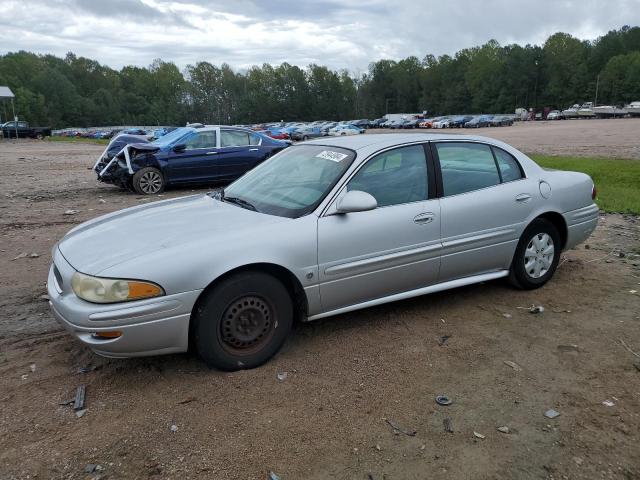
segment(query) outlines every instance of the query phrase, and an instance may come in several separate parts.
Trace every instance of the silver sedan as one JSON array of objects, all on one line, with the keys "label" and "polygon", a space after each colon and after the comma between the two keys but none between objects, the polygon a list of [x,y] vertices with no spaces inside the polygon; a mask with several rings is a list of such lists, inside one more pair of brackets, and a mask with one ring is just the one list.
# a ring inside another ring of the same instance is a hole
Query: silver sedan
[{"label": "silver sedan", "polygon": [[126,209],[89,221],[71,230],[53,249],[53,260],[48,279],[48,290],[54,315],[74,336],[97,353],[114,358],[182,352],[192,346],[208,365],[226,370],[256,367],[271,358],[282,346],[295,320],[307,321],[465,285],[506,277],[516,288],[535,289],[549,281],[557,267],[561,251],[584,241],[595,228],[598,216],[592,179],[583,173],[545,170],[515,148],[493,139],[474,136],[413,134],[375,134],[313,140],[287,149],[258,166],[220,192],[168,200]]}]

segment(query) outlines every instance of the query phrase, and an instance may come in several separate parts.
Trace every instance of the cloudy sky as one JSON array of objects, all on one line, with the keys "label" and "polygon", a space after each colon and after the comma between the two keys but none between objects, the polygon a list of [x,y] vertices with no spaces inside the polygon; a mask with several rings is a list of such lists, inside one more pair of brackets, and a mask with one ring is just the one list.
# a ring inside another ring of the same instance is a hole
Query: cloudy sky
[{"label": "cloudy sky", "polygon": [[315,62],[337,69],[346,68],[355,73],[364,72],[371,61],[383,58],[400,59],[413,54],[421,58],[426,54],[451,54],[460,49],[481,44],[494,37],[501,43],[542,43],[549,34],[562,30],[584,39],[592,39],[622,25],[640,25],[640,0],[281,0],[2,0],[0,10],[0,54],[20,50],[64,56],[68,50],[118,69],[125,65],[147,66],[156,58],[175,62],[180,68],[203,59],[217,65],[225,62],[240,70],[255,64],[288,62],[302,67]]}]

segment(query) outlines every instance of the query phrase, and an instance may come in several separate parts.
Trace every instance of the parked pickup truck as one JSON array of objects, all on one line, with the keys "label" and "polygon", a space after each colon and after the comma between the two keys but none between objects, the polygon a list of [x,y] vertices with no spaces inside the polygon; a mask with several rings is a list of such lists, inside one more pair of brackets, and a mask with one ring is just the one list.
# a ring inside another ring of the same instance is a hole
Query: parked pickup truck
[{"label": "parked pickup truck", "polygon": [[11,121],[2,124],[0,127],[4,138],[16,138],[16,133],[18,138],[34,138],[41,139],[47,136],[51,136],[51,127],[30,127],[29,123],[24,121]]}]

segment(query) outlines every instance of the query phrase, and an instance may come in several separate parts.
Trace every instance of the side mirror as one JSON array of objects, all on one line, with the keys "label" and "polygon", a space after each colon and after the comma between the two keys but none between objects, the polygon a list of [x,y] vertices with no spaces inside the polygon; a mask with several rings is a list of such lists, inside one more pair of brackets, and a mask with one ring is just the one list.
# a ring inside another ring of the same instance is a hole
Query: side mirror
[{"label": "side mirror", "polygon": [[182,152],[186,149],[186,144],[178,144],[173,146],[172,150],[177,153]]},{"label": "side mirror", "polygon": [[336,213],[348,213],[374,210],[378,205],[376,199],[369,193],[362,191],[353,190],[348,192],[337,202],[336,209]]}]

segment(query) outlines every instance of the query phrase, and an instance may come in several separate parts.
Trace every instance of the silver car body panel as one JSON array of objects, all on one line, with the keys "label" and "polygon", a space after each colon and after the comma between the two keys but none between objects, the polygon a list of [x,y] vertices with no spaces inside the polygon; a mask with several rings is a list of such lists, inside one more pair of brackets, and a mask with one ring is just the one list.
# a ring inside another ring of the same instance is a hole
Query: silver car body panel
[{"label": "silver car body panel", "polygon": [[[567,224],[567,249],[586,239],[597,223],[598,209],[591,199],[592,180],[585,174],[545,170],[508,144],[485,137],[444,134],[371,134],[317,139],[305,143],[349,148],[356,152],[356,159],[312,214],[295,219],[273,216],[243,209],[202,194],[133,207],[96,218],[71,230],[53,250],[54,263],[64,284],[58,291],[53,265],[47,286],[55,315],[68,330],[98,353],[110,356],[131,356],[185,351],[188,347],[189,321],[197,298],[207,286],[232,270],[249,266],[271,265],[286,269],[297,280],[306,300],[306,317],[310,320],[507,275],[518,240],[528,224],[541,214],[560,213]],[[405,145],[447,141],[480,142],[501,148],[516,157],[525,174],[523,179],[457,195],[379,208],[369,211],[337,215],[334,207],[353,175],[374,155],[382,151]],[[74,271],[96,276],[148,280],[163,286],[167,296],[128,303],[96,305],[77,298],[69,286]],[[92,338],[91,332],[116,328],[124,333],[120,338],[107,340]]]}]

